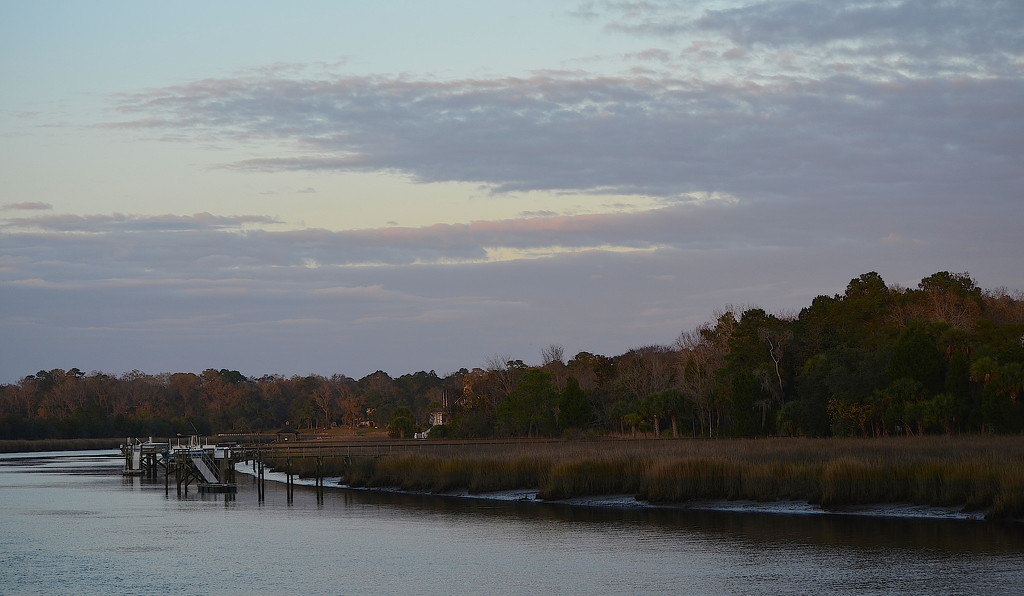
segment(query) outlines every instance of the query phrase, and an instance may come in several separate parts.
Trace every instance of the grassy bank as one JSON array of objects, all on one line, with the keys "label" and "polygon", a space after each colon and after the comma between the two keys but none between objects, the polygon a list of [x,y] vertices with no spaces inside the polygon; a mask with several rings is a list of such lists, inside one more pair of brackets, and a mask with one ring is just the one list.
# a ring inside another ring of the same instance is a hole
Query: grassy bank
[{"label": "grassy bank", "polygon": [[983,511],[992,519],[1024,519],[1024,437],[920,437],[881,439],[810,439],[606,441],[492,445],[417,449],[415,453],[378,458],[357,458],[352,462],[328,461],[329,475],[340,475],[348,485],[436,492],[467,490],[472,493],[514,489],[536,489],[540,498],[551,499],[627,494],[653,503],[672,504],[706,500],[805,501],[831,509],[861,505],[905,503]]},{"label": "grassy bank", "polygon": [[59,451],[117,449],[124,439],[107,438],[109,439],[51,439],[29,440],[0,440],[0,453]]}]

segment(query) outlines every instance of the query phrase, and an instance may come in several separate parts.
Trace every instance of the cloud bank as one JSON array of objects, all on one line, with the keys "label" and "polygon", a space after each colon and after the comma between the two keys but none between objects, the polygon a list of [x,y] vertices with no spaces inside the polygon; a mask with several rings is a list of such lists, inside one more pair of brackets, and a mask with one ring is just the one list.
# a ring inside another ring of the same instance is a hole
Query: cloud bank
[{"label": "cloud bank", "polygon": [[145,116],[118,125],[172,130],[194,141],[286,143],[296,155],[260,157],[223,165],[253,171],[396,171],[422,182],[469,182],[484,185],[496,193],[537,190],[582,193],[631,194],[671,198],[694,192],[719,192],[753,200],[782,197],[810,201],[931,195],[931,200],[954,199],[968,187],[967,179],[984,175],[1001,198],[1011,198],[1018,181],[1024,109],[1024,84],[1019,77],[974,77],[870,80],[839,73],[818,80],[783,77],[769,81],[706,82],[701,80],[643,76],[592,76],[568,73],[540,75],[526,79],[443,81],[350,78],[325,81],[266,79],[216,80],[154,91],[127,99],[119,106],[124,114]]}]

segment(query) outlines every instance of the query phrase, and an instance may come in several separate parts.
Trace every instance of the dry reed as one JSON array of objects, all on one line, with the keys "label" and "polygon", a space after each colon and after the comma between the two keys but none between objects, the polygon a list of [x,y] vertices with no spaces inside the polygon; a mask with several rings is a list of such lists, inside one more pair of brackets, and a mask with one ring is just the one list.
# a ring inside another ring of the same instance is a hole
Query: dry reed
[{"label": "dry reed", "polygon": [[364,458],[335,470],[351,486],[390,487],[413,491],[443,492],[466,490],[472,493],[517,489],[537,489],[539,498],[552,500],[582,497],[628,494],[650,502],[665,504],[712,500],[805,501],[829,508],[874,504],[905,503],[986,511],[990,518],[1017,519],[1024,517],[1024,437],[918,437],[873,439],[645,440],[568,441],[536,444],[516,443],[423,449],[423,453],[393,455],[375,460]]}]

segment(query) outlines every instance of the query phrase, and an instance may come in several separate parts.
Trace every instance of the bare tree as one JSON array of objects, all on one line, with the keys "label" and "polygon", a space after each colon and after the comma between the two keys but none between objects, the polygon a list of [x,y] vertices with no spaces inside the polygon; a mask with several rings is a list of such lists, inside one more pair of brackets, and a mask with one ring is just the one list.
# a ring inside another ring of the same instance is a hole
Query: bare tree
[{"label": "bare tree", "polygon": [[496,355],[489,358],[486,363],[488,372],[495,382],[501,398],[507,398],[514,390],[526,366],[521,360],[513,360],[509,355]]},{"label": "bare tree", "polygon": [[311,392],[311,397],[318,408],[323,415],[325,428],[330,426],[330,416],[332,408],[336,400],[336,395],[334,390],[325,378],[317,376],[316,385]]},{"label": "bare tree", "polygon": [[338,385],[339,396],[338,401],[341,408],[342,416],[342,423],[347,426],[356,427],[364,416],[366,408],[365,403],[360,394],[353,390],[353,383],[347,382]]},{"label": "bare tree", "polygon": [[564,349],[561,345],[555,344],[551,344],[541,350],[542,360],[542,365],[546,367],[548,365],[554,363],[560,363],[564,364]]},{"label": "bare tree", "polygon": [[681,333],[675,343],[678,353],[679,372],[676,377],[678,386],[693,404],[701,425],[701,435],[711,436],[715,421],[715,414],[717,410],[716,397],[716,376],[726,363],[726,358],[729,352],[729,340],[737,322],[730,310],[718,313],[716,325],[704,324],[691,331]]},{"label": "bare tree", "polygon": [[1004,286],[985,293],[984,297],[986,316],[1004,324],[1019,324],[1024,323],[1024,290],[1017,290],[1012,292]]},{"label": "bare tree", "polygon": [[777,386],[762,379],[762,383],[771,394],[774,400],[780,403],[784,402],[784,385],[781,370],[781,364],[785,351],[793,337],[793,332],[789,329],[770,329],[766,327],[759,329],[758,334],[761,340],[766,342],[769,347],[769,354],[774,366],[774,374]]},{"label": "bare tree", "polygon": [[542,367],[546,370],[551,373],[553,382],[557,390],[560,392],[564,391],[568,377],[568,369],[564,361],[564,350],[561,345],[551,344],[542,350]]},{"label": "bare tree", "polygon": [[670,363],[672,352],[670,348],[663,346],[648,346],[632,349],[623,356],[618,371],[618,380],[631,396],[639,401],[654,393],[663,391],[669,387],[674,373],[673,368]]},{"label": "bare tree", "polygon": [[947,322],[955,327],[969,331],[973,328],[981,314],[982,300],[982,291],[967,273],[958,273],[940,272],[921,280],[919,284],[917,306],[918,316],[927,320]]}]

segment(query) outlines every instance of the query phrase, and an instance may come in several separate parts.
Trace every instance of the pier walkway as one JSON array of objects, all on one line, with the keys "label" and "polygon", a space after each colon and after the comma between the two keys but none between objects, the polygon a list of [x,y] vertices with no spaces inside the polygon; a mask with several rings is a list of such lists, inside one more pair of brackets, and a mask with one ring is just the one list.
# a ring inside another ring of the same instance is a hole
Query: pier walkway
[{"label": "pier walkway", "polygon": [[315,436],[308,438],[284,440],[272,435],[236,434],[204,438],[196,435],[163,441],[132,439],[121,445],[125,475],[136,475],[153,480],[163,472],[165,487],[169,493],[172,475],[179,495],[186,494],[193,483],[200,492],[233,493],[238,489],[235,480],[235,464],[243,462],[251,463],[260,501],[265,499],[265,472],[272,461],[274,471],[286,473],[287,499],[291,502],[298,468],[304,469],[314,477],[319,498],[322,494],[327,459],[341,459],[348,465],[360,458],[377,458],[412,453],[418,453],[454,457],[469,451],[477,455],[489,452],[507,454],[512,450],[562,441],[558,439],[474,440],[431,440],[368,438],[339,438]]}]

